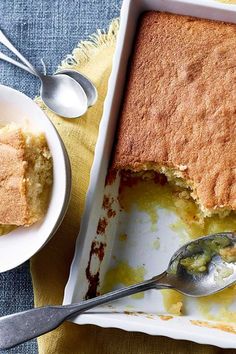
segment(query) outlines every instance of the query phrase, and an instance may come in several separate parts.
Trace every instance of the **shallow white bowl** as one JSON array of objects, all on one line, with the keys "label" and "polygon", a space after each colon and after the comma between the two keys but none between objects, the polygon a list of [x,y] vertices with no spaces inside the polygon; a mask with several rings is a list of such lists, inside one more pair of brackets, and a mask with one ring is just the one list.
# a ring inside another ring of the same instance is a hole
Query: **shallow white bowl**
[{"label": "shallow white bowl", "polygon": [[45,134],[53,160],[53,183],[51,196],[49,206],[46,214],[42,221],[27,228],[20,227],[8,234],[0,237],[0,272],[9,270],[19,265],[27,260],[40,250],[53,235],[59,226],[65,214],[69,202],[71,186],[71,173],[69,159],[65,147],[54,126],[51,122],[35,102],[25,95],[11,88],[0,85],[0,124],[7,124],[14,122],[22,126],[27,126],[31,131],[35,132],[39,131]]}]

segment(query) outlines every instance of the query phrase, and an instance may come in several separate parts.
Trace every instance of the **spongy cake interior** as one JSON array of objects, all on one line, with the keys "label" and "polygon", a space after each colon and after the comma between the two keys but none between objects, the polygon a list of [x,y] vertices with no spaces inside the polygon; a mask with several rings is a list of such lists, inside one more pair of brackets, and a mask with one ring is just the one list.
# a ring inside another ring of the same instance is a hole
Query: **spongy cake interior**
[{"label": "spongy cake interior", "polygon": [[0,129],[0,159],[1,163],[0,180],[0,192],[1,196],[0,203],[0,220],[1,228],[0,232],[4,233],[8,230],[10,225],[15,226],[29,226],[42,218],[46,211],[49,199],[52,180],[52,160],[44,134],[34,134],[13,124],[10,124]]},{"label": "spongy cake interior", "polygon": [[45,213],[50,195],[50,191],[52,183],[52,160],[51,155],[48,148],[45,137],[43,134],[34,135],[28,132],[29,133],[24,133],[25,141],[25,158],[27,162],[25,177],[26,189],[26,193],[28,205],[28,224],[34,223],[42,218]]}]

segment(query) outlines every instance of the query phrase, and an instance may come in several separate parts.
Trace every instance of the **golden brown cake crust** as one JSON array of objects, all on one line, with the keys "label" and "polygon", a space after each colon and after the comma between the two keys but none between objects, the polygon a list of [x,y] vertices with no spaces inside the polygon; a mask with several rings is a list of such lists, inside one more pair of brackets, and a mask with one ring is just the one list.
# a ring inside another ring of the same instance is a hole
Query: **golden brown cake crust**
[{"label": "golden brown cake crust", "polygon": [[150,163],[181,171],[182,176],[191,184],[201,205],[208,209],[226,208],[236,210],[236,25],[164,13],[148,12],[142,16],[136,40],[120,121],[113,163],[113,167],[117,169],[140,169],[146,163]]},{"label": "golden brown cake crust", "polygon": [[26,163],[24,160],[24,139],[20,130],[15,130],[0,134],[0,224],[4,224],[23,225],[27,223],[27,202],[26,198],[24,178]]}]

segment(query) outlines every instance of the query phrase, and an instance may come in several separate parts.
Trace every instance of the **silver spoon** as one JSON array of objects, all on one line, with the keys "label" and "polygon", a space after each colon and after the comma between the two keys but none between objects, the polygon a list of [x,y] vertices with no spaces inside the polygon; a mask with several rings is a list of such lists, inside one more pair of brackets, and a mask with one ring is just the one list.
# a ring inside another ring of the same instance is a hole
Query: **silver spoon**
[{"label": "silver spoon", "polygon": [[[161,274],[143,282],[102,295],[95,298],[83,301],[77,304],[66,305],[62,306],[50,306],[38,308],[6,316],[0,318],[0,349],[7,349],[39,336],[52,330],[59,326],[65,320],[82,313],[99,305],[141,292],[151,289],[174,289],[185,295],[193,297],[206,296],[217,292],[233,284],[236,280],[236,263],[226,263],[218,253],[212,253],[211,257],[208,261],[207,270],[193,273],[190,272],[180,263],[188,257],[197,256],[209,248],[209,241],[215,245],[223,243],[222,248],[226,246],[232,247],[236,247],[236,233],[224,233],[207,236],[191,242],[181,247],[172,257],[169,263],[168,269]],[[232,274],[218,282],[219,269],[223,269],[227,266],[231,269]]]},{"label": "silver spoon", "polygon": [[82,115],[86,112],[88,105],[87,97],[83,89],[80,84],[71,77],[63,74],[57,75],[44,75],[38,72],[29,62],[10,42],[6,37],[0,29],[0,42],[4,45],[16,55],[27,67],[27,68],[22,64],[17,62],[12,59],[1,53],[0,58],[9,62],[29,72],[40,79],[41,83],[40,94],[45,104],[53,111],[57,114],[64,117],[69,118],[76,118]]},{"label": "silver spoon", "polygon": [[60,74],[64,74],[70,76],[80,84],[84,90],[88,100],[88,107],[93,106],[97,100],[98,96],[97,90],[93,83],[84,75],[79,72],[75,70],[69,69],[65,69],[63,70],[59,70],[56,74],[56,75]]},{"label": "silver spoon", "polygon": [[[64,69],[66,70],[62,70],[58,71],[55,75],[61,75],[61,74],[69,76],[73,79],[78,82],[78,83],[83,89],[87,97],[87,101],[88,107],[92,106],[96,103],[98,95],[96,87],[93,84],[86,76],[82,74],[75,70],[69,69]],[[21,68],[22,69],[27,71],[34,75],[34,72],[29,68],[25,65],[15,60],[0,52],[0,59],[1,59]]]}]

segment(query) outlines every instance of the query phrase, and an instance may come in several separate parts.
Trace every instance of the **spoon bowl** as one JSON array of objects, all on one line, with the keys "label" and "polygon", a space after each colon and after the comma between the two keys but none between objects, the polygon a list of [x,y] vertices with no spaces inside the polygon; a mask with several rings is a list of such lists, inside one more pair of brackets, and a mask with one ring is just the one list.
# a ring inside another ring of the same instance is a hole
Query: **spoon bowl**
[{"label": "spoon bowl", "polygon": [[207,262],[206,271],[197,271],[193,272],[188,270],[181,264],[181,260],[185,259],[189,259],[203,255],[209,248],[209,243],[215,242],[219,241],[228,245],[226,247],[236,247],[236,233],[226,232],[208,236],[205,236],[190,242],[181,247],[171,258],[166,274],[165,282],[169,284],[173,288],[177,290],[185,295],[193,297],[206,296],[216,293],[222,290],[236,282],[236,262],[226,262],[217,252],[213,252],[211,259]]},{"label": "spoon bowl", "polygon": [[86,95],[83,89],[79,83],[72,78],[63,74],[58,75],[49,76],[40,76],[41,81],[41,85],[40,94],[42,99],[49,108],[53,111],[61,116],[68,118],[76,118],[82,116],[87,110],[88,104],[88,100]]},{"label": "spoon bowl", "polygon": [[64,69],[66,70],[61,70],[56,73],[56,75],[59,75],[64,74],[71,77],[81,85],[87,97],[88,101],[88,107],[92,106],[96,103],[98,96],[97,90],[93,83],[84,75],[79,72],[75,70],[69,69]]}]

